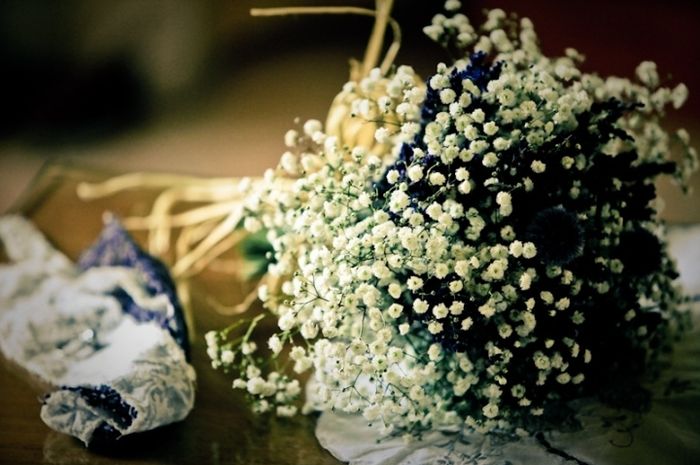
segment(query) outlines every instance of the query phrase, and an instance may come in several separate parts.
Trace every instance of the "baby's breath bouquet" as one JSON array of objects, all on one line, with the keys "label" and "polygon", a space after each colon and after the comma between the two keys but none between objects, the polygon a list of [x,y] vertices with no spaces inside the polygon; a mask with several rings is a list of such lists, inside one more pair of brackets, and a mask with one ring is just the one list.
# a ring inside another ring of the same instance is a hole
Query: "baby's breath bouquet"
[{"label": "baby's breath bouquet", "polygon": [[[697,163],[685,130],[669,133],[659,124],[666,106],[680,107],[688,94],[684,85],[665,88],[652,62],[640,63],[634,80],[583,73],[578,67],[584,57],[571,48],[555,59],[542,55],[532,23],[492,9],[481,27],[474,27],[451,0],[424,32],[459,58],[451,63],[440,63],[424,83],[408,65],[375,71],[345,85],[333,105],[326,126],[312,119],[284,136],[288,149],[277,166],[247,192],[243,227],[269,242],[265,283],[258,290],[266,312],[247,325],[242,322],[206,336],[213,365],[237,375],[232,387],[246,391],[256,410],[290,417],[297,412],[302,388],[295,376],[310,371],[307,407],[362,414],[368,422],[382,424],[386,433],[417,435],[427,430],[464,428],[475,431],[526,434],[560,424],[567,401],[596,394],[608,400],[629,396],[686,323],[683,295],[673,282],[677,275],[668,253],[653,181],[661,174],[672,174],[683,184]],[[277,330],[262,347],[251,334],[264,316],[275,318]],[[674,150],[683,161],[668,160]]]}]

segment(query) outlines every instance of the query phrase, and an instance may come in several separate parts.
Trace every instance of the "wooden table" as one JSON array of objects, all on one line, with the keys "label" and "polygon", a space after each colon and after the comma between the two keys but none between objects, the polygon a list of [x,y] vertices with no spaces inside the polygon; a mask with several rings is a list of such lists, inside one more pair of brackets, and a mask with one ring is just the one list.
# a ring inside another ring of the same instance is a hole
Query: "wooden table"
[{"label": "wooden table", "polygon": [[[225,326],[232,318],[217,314],[206,301],[206,295],[214,295],[224,302],[235,302],[246,291],[240,283],[231,282],[231,276],[210,273],[199,278],[192,284],[193,296],[192,360],[198,376],[198,391],[194,409],[183,422],[119,440],[112,449],[88,450],[76,439],[50,430],[39,418],[40,401],[43,391],[16,367],[4,361],[0,365],[0,464],[112,464],[119,463],[142,464],[302,464],[307,465],[340,463],[318,445],[313,433],[314,417],[303,417],[287,420],[257,416],[251,413],[241,394],[231,389],[231,377],[211,369],[202,335],[208,330]],[[42,172],[22,201],[19,210],[34,221],[58,249],[73,259],[96,238],[102,226],[101,217],[106,209],[123,216],[145,211],[153,194],[142,191],[134,191],[86,203],[76,197],[75,188],[78,181],[104,178],[105,174],[50,164]]]}]

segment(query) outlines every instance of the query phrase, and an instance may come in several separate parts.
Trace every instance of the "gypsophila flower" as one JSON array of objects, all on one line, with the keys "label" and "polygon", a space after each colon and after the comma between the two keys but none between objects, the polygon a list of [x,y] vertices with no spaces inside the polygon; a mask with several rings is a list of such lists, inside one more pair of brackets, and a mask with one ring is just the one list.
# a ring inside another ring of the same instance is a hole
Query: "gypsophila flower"
[{"label": "gypsophila flower", "polygon": [[[424,30],[429,37],[461,56],[452,64],[439,64],[424,84],[410,67],[400,66],[386,76],[377,70],[343,87],[325,125],[313,119],[285,135],[286,152],[261,186],[251,187],[243,227],[250,232],[266,231],[271,247],[267,286],[258,291],[265,308],[275,317],[278,330],[259,349],[240,325],[206,335],[207,351],[217,369],[237,370],[233,388],[245,391],[258,410],[293,416],[301,389],[291,375],[313,370],[315,407],[359,414],[395,432],[412,434],[458,424],[477,431],[523,434],[548,428],[562,401],[600,392],[611,375],[635,377],[641,364],[650,364],[683,325],[682,295],[673,282],[675,271],[656,221],[654,179],[665,172],[684,182],[698,165],[686,130],[668,134],[659,122],[666,106],[679,106],[688,98],[685,86],[663,87],[655,64],[646,61],[635,70],[637,81],[586,74],[578,68],[584,57],[570,49],[564,57],[545,57],[531,23],[493,9],[480,28],[458,13],[459,1],[451,0]],[[677,165],[667,160],[672,147],[680,150],[683,161]],[[276,363],[288,352],[289,367]]]},{"label": "gypsophila flower", "polygon": [[536,173],[543,173],[546,169],[546,164],[539,160],[533,160],[530,166],[533,172]]}]

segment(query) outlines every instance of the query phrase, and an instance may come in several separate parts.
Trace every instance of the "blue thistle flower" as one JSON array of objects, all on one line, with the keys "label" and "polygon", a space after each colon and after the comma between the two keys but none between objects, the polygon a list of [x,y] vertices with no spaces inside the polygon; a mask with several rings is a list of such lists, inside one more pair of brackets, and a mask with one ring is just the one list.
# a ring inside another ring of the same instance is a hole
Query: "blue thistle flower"
[{"label": "blue thistle flower", "polygon": [[574,214],[560,206],[543,209],[536,214],[526,229],[526,235],[537,247],[538,255],[543,262],[554,265],[566,265],[583,253],[585,240],[583,228]]}]

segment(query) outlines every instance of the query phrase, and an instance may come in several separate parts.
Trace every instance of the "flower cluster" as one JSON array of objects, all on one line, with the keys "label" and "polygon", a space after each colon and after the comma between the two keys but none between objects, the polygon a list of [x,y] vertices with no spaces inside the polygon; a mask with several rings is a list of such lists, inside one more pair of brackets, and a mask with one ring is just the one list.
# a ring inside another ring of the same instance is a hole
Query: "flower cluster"
[{"label": "flower cluster", "polygon": [[[656,213],[655,177],[668,172],[682,181],[696,168],[696,155],[683,129],[671,135],[659,125],[666,106],[680,107],[687,95],[686,87],[662,88],[654,63],[644,62],[637,69],[637,81],[586,74],[577,68],[583,57],[573,49],[557,59],[541,55],[532,23],[493,9],[479,29],[457,12],[460,2],[449,0],[446,15],[437,15],[425,34],[464,57],[451,64],[440,64],[424,85],[410,67],[402,66],[386,77],[375,71],[360,82],[347,84],[339,97],[344,121],[333,120],[325,130],[318,121],[310,121],[284,138],[289,148],[277,168],[266,173],[264,186],[249,195],[245,228],[252,233],[265,230],[271,246],[268,284],[260,288],[260,299],[277,320],[278,331],[268,339],[268,349],[257,349],[248,332],[231,343],[227,331],[208,336],[213,365],[236,370],[235,388],[246,389],[259,410],[277,409],[278,414],[290,415],[301,389],[290,373],[314,372],[310,392],[315,408],[355,412],[393,432],[416,434],[435,427],[525,433],[553,421],[563,402],[637,379],[685,321],[681,307],[685,298],[672,282],[676,276]],[[675,144],[684,155],[681,164],[667,160]],[[261,368],[269,362],[275,364],[263,379]],[[344,124],[358,126],[352,133],[338,129]]]}]

